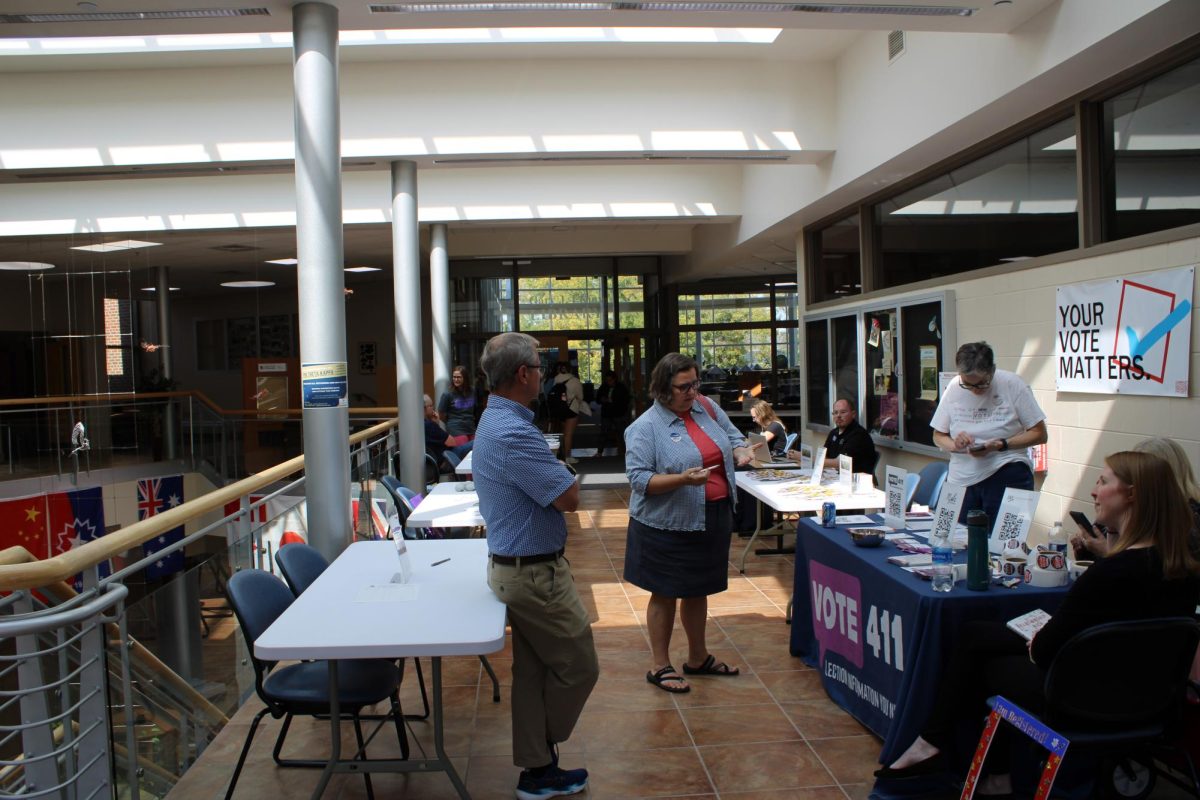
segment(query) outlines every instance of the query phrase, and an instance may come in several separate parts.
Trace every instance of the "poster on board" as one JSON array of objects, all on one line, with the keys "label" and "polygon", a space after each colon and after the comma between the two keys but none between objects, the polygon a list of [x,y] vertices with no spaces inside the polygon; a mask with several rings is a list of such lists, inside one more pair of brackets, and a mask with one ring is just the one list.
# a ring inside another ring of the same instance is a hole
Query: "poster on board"
[{"label": "poster on board", "polygon": [[1057,287],[1055,316],[1056,330],[1055,345],[1056,391],[1110,394],[1125,394],[1188,397],[1191,323],[1194,267],[1134,275]]}]

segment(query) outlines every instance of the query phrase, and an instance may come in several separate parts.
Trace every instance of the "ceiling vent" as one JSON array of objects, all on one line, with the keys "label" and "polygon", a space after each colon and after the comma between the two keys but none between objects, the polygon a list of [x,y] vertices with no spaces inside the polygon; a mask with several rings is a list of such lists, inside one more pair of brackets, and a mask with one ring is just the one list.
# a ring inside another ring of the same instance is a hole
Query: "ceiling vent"
[{"label": "ceiling vent", "polygon": [[887,41],[888,51],[888,59],[890,63],[904,53],[906,49],[906,39],[904,31],[898,30],[889,32]]},{"label": "ceiling vent", "polygon": [[370,4],[371,13],[449,13],[538,11],[543,12],[649,11],[662,12],[782,13],[786,12],[917,16],[973,16],[975,8],[962,6],[924,6],[827,3],[761,2],[751,0],[426,0],[417,2]]},{"label": "ceiling vent", "polygon": [[0,14],[0,24],[66,23],[79,22],[130,22],[221,18],[255,16],[270,16],[269,10],[263,6],[254,8],[220,8],[162,11],[94,12]]}]

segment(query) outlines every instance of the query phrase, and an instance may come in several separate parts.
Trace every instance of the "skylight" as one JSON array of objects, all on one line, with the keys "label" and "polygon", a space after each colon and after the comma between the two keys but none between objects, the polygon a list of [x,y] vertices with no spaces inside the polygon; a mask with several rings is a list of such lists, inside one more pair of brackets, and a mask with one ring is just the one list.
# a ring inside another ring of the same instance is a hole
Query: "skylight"
[{"label": "skylight", "polygon": [[158,246],[162,243],[147,242],[135,240],[122,240],[113,242],[81,246],[76,246],[69,249],[104,253]]},{"label": "skylight", "polygon": [[[538,43],[648,43],[652,44],[695,43],[770,44],[780,35],[780,28],[644,27],[511,27],[507,28],[462,28],[341,31],[338,45],[345,47],[400,45]],[[0,39],[0,56],[67,55],[280,49],[292,47],[292,34],[286,33],[137,36],[123,37],[71,37],[18,39]]]}]

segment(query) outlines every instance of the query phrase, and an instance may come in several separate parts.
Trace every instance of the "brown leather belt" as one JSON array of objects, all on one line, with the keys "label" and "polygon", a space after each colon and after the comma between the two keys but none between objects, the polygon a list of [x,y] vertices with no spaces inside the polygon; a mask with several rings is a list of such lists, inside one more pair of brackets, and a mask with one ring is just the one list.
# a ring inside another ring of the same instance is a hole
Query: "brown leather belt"
[{"label": "brown leather belt", "polygon": [[522,564],[532,564],[553,561],[563,556],[565,550],[561,548],[558,552],[547,553],[525,556],[507,556],[495,554],[488,554],[491,561],[498,564],[514,566],[519,566]]}]

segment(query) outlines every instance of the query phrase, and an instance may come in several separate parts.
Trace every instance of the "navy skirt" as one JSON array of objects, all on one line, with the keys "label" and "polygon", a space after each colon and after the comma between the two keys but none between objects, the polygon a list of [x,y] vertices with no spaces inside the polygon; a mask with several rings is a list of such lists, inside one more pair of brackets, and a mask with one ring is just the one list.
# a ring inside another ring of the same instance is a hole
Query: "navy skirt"
[{"label": "navy skirt", "polygon": [[627,533],[627,543],[624,562],[624,579],[638,587],[659,595],[676,598],[699,597],[721,592],[727,589],[732,522],[731,503],[727,499],[705,503],[705,531],[676,531],[657,529],[630,518]]}]

